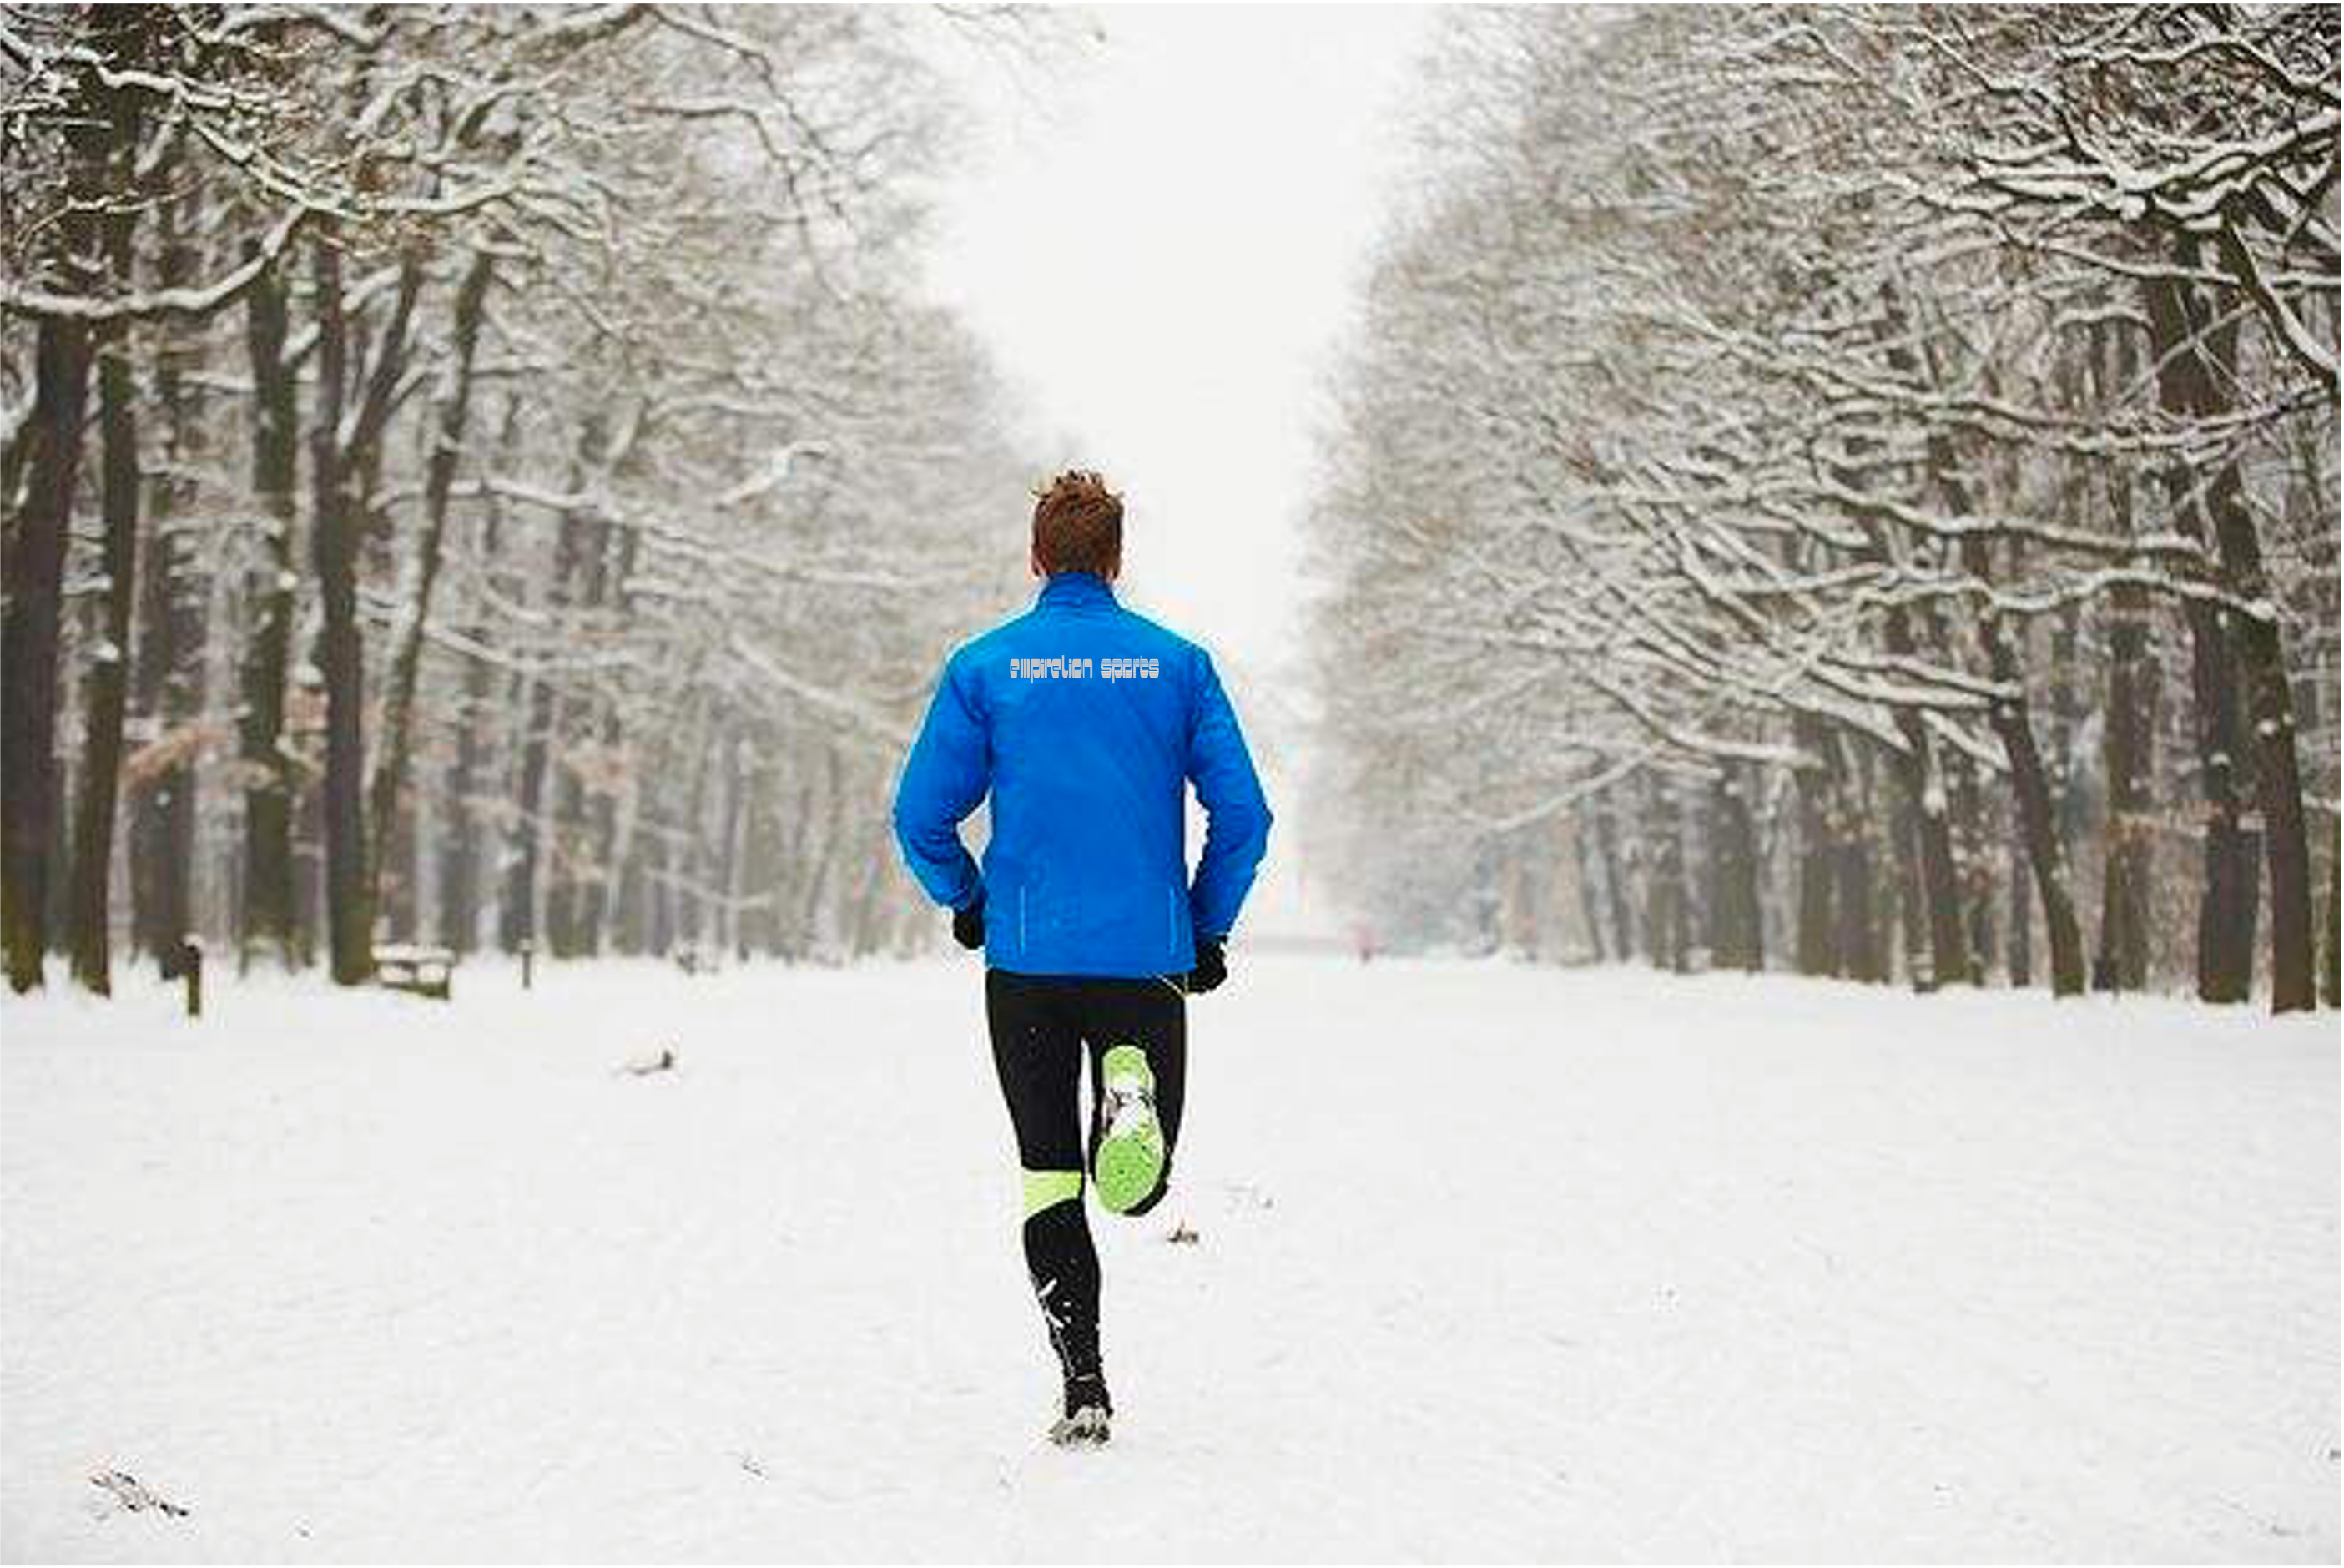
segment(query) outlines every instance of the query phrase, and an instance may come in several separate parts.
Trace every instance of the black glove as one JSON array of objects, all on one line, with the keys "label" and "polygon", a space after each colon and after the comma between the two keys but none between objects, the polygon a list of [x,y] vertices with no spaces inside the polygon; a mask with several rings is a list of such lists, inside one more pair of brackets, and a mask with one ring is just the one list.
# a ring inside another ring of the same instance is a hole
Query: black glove
[{"label": "black glove", "polygon": [[981,948],[985,943],[985,895],[981,886],[968,904],[952,912],[952,929],[955,939],[962,947],[972,950]]},{"label": "black glove", "polygon": [[1209,992],[1222,984],[1228,977],[1224,939],[1199,936],[1195,941],[1196,965],[1187,978],[1186,988],[1188,994],[1195,995]]}]

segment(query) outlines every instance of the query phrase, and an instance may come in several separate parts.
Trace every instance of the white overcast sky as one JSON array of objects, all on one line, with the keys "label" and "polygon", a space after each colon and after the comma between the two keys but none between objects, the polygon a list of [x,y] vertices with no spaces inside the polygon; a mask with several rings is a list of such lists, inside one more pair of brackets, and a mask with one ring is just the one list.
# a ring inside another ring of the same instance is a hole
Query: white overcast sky
[{"label": "white overcast sky", "polygon": [[[971,56],[951,66],[975,120],[946,183],[932,249],[931,289],[961,312],[987,345],[1028,416],[1043,460],[1100,469],[1127,498],[1125,599],[1207,645],[1230,675],[1286,826],[1294,825],[1301,566],[1300,515],[1308,499],[1330,356],[1349,322],[1369,249],[1406,150],[1408,85],[1431,22],[1419,6],[1181,5],[1088,6],[1077,14],[1098,35],[1054,53],[1047,71],[1015,71]],[[1020,550],[1029,499],[1004,497],[1005,549]],[[1297,837],[1282,831],[1274,855],[1292,866]]]}]

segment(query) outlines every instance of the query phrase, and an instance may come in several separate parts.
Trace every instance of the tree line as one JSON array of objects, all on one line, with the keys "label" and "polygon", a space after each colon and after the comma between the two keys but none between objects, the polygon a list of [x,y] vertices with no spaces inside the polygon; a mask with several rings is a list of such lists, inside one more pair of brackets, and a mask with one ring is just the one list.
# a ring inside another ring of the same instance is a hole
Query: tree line
[{"label": "tree line", "polygon": [[595,5],[0,7],[0,500],[5,500],[5,650],[0,650],[0,943],[16,991],[42,985],[47,955],[103,993],[125,943],[171,967],[189,938],[362,982],[380,939],[549,952],[852,954],[897,946],[925,927],[893,866],[876,810],[935,647],[1000,594],[980,531],[1026,476],[993,373],[963,329],[914,288],[922,211],[949,137],[949,106],[918,29],[1014,29],[992,14],[908,15],[852,8]]},{"label": "tree line", "polygon": [[1453,23],[1429,68],[1444,89],[1424,128],[1423,177],[1380,250],[1323,450],[1317,649],[1328,794],[1340,808],[1326,850],[1389,940],[1912,982],[2046,984],[2058,995],[2187,984],[2210,1002],[2337,1003],[2338,15],[2331,6],[1729,7],[1484,14]]}]

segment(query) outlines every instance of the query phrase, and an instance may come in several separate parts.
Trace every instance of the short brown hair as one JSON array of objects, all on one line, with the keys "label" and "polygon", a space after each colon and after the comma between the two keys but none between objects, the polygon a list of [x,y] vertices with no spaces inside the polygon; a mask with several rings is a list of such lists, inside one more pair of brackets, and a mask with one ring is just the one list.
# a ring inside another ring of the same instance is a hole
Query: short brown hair
[{"label": "short brown hair", "polygon": [[1033,520],[1033,551],[1037,562],[1046,575],[1078,571],[1109,578],[1119,570],[1123,516],[1122,497],[1109,490],[1099,474],[1086,470],[1070,470],[1061,473],[1038,491]]}]

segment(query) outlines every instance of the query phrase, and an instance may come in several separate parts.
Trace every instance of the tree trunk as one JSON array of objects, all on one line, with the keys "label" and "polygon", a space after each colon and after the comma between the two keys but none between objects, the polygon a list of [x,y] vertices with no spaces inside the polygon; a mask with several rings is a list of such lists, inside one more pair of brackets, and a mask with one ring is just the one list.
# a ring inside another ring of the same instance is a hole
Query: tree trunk
[{"label": "tree trunk", "polygon": [[1932,991],[1949,981],[1958,983],[1970,977],[1970,966],[1945,793],[1929,737],[1915,713],[1901,709],[1896,719],[1905,744],[1894,756],[1911,812],[1911,841],[1915,881],[1910,885],[1916,915],[1925,918],[1930,962],[1925,975],[1919,966],[1917,952],[1907,951],[1916,990]]},{"label": "tree trunk", "polygon": [[[456,744],[444,785],[439,881],[440,944],[458,953],[470,953],[478,944],[481,889],[480,825],[472,798],[488,750],[489,702],[494,673],[488,660],[470,652],[465,657],[463,696],[457,720]],[[491,505],[480,531],[480,570],[486,574],[494,568],[500,543],[498,514]],[[477,620],[469,629],[469,640],[476,648],[484,642],[488,629]]]},{"label": "tree trunk", "polygon": [[[2065,854],[2048,785],[2023,698],[2014,701],[1995,700],[1993,723],[2008,759],[2022,839],[2046,927],[2054,996],[2081,996],[2086,986],[2080,926],[2067,886]],[[2025,926],[2024,910],[2013,917]],[[2015,662],[2009,666],[2016,680]]]},{"label": "tree trunk", "polygon": [[743,806],[753,757],[747,725],[737,726],[727,749],[726,786],[716,879],[719,902],[719,945],[731,952],[735,962],[746,958],[747,953],[740,939]]},{"label": "tree trunk", "polygon": [[298,382],[285,354],[289,327],[286,290],[273,269],[258,277],[245,294],[248,357],[254,382],[252,482],[261,529],[259,559],[246,587],[253,622],[240,669],[239,753],[245,778],[244,875],[240,943],[248,951],[255,942],[270,947],[288,966],[298,961],[292,820],[298,780],[286,735],[288,683],[298,581],[294,568],[298,416]]},{"label": "tree trunk", "polygon": [[2344,999],[2344,846],[2331,834],[2329,865],[2330,875],[2328,903],[2326,953],[2321,979],[2322,1000],[2327,1007],[2336,1009]]},{"label": "tree trunk", "polygon": [[[1931,742],[1916,713],[1900,709],[1896,720],[1905,744],[1893,754],[1905,798],[1908,868],[1904,898],[1908,966],[1915,990],[1935,991],[1950,977],[1956,982],[1967,979],[1969,965],[1945,790],[1936,771]],[[1924,968],[1919,936],[1926,930],[1928,963]]]},{"label": "tree trunk", "polygon": [[[453,486],[466,433],[472,387],[474,359],[494,265],[490,252],[476,250],[459,288],[453,314],[452,361],[434,424],[434,442],[427,465],[423,526],[417,546],[417,573],[405,611],[408,618],[392,658],[376,769],[370,789],[370,832],[375,844],[389,845],[409,766],[413,707],[427,629],[440,567]],[[381,876],[379,865],[372,882],[371,897],[381,896]]]},{"label": "tree trunk", "polygon": [[1742,784],[1729,765],[1713,783],[1711,792],[1712,966],[1754,972],[1763,969],[1763,946],[1758,881],[1759,867],[1753,815]]},{"label": "tree trunk", "polygon": [[338,248],[329,234],[311,247],[318,320],[318,403],[312,427],[313,559],[324,613],[317,661],[326,686],[327,750],[322,804],[326,866],[326,909],[332,978],[341,986],[359,985],[371,978],[371,906],[363,798],[363,652],[356,598],[359,526],[349,491],[348,455],[340,435],[349,370],[348,325],[344,314]]},{"label": "tree trunk", "polygon": [[1833,824],[1831,765],[1825,755],[1826,740],[1823,722],[1803,713],[1793,720],[1793,733],[1803,754],[1794,778],[1800,836],[1794,961],[1799,974],[1814,976],[1837,976],[1842,969],[1833,901],[1837,884]]},{"label": "tree trunk", "polygon": [[[102,641],[95,652],[88,681],[84,755],[75,832],[69,940],[73,972],[83,986],[98,995],[111,994],[111,874],[117,813],[133,612],[137,601],[136,549],[139,531],[141,475],[136,407],[136,391],[127,333],[118,326],[96,337],[101,439],[101,509],[105,529],[103,556],[106,582]],[[108,215],[103,225],[108,274],[115,288],[126,291],[133,284],[132,216],[127,207]]]},{"label": "tree trunk", "polygon": [[[196,565],[182,544],[196,487],[195,470],[204,446],[203,400],[184,373],[200,352],[184,326],[167,327],[157,355],[156,383],[165,434],[164,472],[150,477],[148,558],[142,582],[137,706],[150,726],[152,741],[167,746],[170,761],[136,784],[131,842],[134,936],[140,947],[159,961],[167,978],[177,975],[183,941],[195,930],[192,905],[196,790],[195,748],[185,733],[201,717],[205,681],[203,653],[207,619],[205,585],[185,582]],[[177,203],[165,208],[166,234],[161,269],[165,286],[182,286],[193,274],[196,249],[181,234],[185,216]]]},{"label": "tree trunk", "polygon": [[1647,948],[1653,965],[1682,974],[1691,970],[1690,915],[1684,883],[1684,858],[1680,812],[1671,781],[1655,775],[1648,777],[1648,816],[1647,841],[1650,846],[1650,874],[1647,891]]},{"label": "tree trunk", "polygon": [[506,952],[518,952],[524,943],[533,942],[537,933],[536,908],[543,790],[548,760],[548,738],[552,721],[552,690],[545,673],[540,673],[529,680],[516,784],[513,839],[507,856],[507,874],[501,895],[500,942]]},{"label": "tree trunk", "polygon": [[36,329],[35,401],[25,438],[28,488],[20,515],[7,540],[5,625],[0,625],[0,695],[5,695],[0,723],[5,728],[5,791],[0,791],[0,916],[12,988],[22,994],[41,985],[46,943],[53,841],[57,832],[58,771],[55,754],[62,575],[78,465],[91,353],[88,330],[79,322],[43,319]]},{"label": "tree trunk", "polygon": [[2030,861],[2024,845],[2014,847],[2010,860],[2008,884],[2009,891],[2006,964],[2009,984],[2015,988],[2027,988],[2033,982],[2033,922],[2029,895]]},{"label": "tree trunk", "polygon": [[1888,977],[1879,922],[1869,814],[1861,809],[1871,794],[1869,754],[1859,752],[1853,755],[1838,736],[1825,734],[1838,780],[1837,814],[1831,826],[1837,844],[1834,865],[1837,921],[1836,950],[1843,975],[1864,983],[1884,983]]},{"label": "tree trunk", "polygon": [[[2237,460],[2226,457],[2205,481],[2202,501],[2218,545],[2226,587],[2253,610],[2226,612],[2245,683],[2255,754],[2254,781],[2261,816],[2261,835],[2270,892],[2271,1007],[2275,1013],[2310,1009],[2316,1005],[2310,855],[2294,716],[2278,609],[2265,569],[2257,525],[2248,507]],[[2212,359],[2212,373],[2203,376],[2202,400],[2228,405],[2235,377],[2237,325],[2235,317],[2220,324],[2198,327],[2196,352]]]},{"label": "tree trunk", "polygon": [[[1900,905],[1904,910],[1907,963],[1915,989],[1927,991],[1970,977],[1971,966],[1962,918],[1961,889],[1950,828],[1945,782],[1924,720],[1916,708],[1905,703],[1893,708],[1892,719],[1902,743],[1891,754],[1910,813],[1903,846],[1913,857]],[[1915,656],[1915,641],[1907,610],[1895,605],[1884,616],[1883,635],[1891,658],[1908,662]],[[1868,541],[1863,554],[1883,564],[1892,561],[1882,520],[1875,511],[1859,504],[1854,513]],[[1925,975],[1919,961],[1915,920],[1925,910],[1931,959]],[[1860,469],[1849,465],[1837,477],[1859,491],[1868,481]],[[1870,442],[1858,441],[1852,455],[1861,457]],[[1891,360],[1901,359],[1900,350],[1890,349]]]},{"label": "tree trunk", "polygon": [[[2206,802],[2206,899],[2198,909],[2198,996],[2208,1001],[2245,1001],[2253,992],[2258,896],[2252,832],[2244,821],[2236,777],[2248,741],[2238,713],[2238,675],[2245,674],[2255,733],[2255,778],[2262,803],[2262,834],[2271,871],[2271,1005],[2282,1011],[2311,1004],[2311,938],[2302,794],[2276,614],[2238,614],[2195,598],[2187,602]],[[2212,367],[2237,329],[2210,329],[2193,289],[2170,278],[2141,282],[2161,409],[2200,420],[2223,414],[2228,401]],[[2217,578],[2233,596],[2264,608],[2270,603],[2252,516],[2248,516],[2235,457],[2222,457],[2202,481],[2177,460],[2165,475],[2177,532],[2203,542],[2212,533]],[[2194,241],[2184,240],[2181,262],[2194,262]]]},{"label": "tree trunk", "polygon": [[[516,684],[525,689],[524,730],[519,753],[513,847],[510,850],[500,918],[500,940],[508,952],[537,937],[540,865],[545,842],[544,794],[557,709],[556,696],[550,671],[539,667]],[[566,514],[557,534],[551,575],[544,600],[556,623],[569,602],[571,579],[577,569],[577,530]],[[523,690],[516,689],[516,702],[520,704]]]},{"label": "tree trunk", "polygon": [[[2068,886],[2065,853],[2046,772],[2034,734],[2024,674],[2000,613],[1989,606],[1977,616],[1977,634],[1992,676],[2001,690],[1988,705],[1989,723],[2005,749],[2023,841],[2046,926],[2055,996],[2082,995],[2086,982],[2081,930]],[[1985,541],[1972,534],[1963,543],[1966,570],[1982,582],[1988,580],[1990,563]],[[1969,497],[1947,470],[1940,478],[1957,512],[1970,513]]]},{"label": "tree trunk", "polygon": [[1603,870],[1606,902],[1611,921],[1614,951],[1623,963],[1635,956],[1633,921],[1625,865],[1618,845],[1618,785],[1603,789],[1597,807],[1596,823],[1597,845]]},{"label": "tree trunk", "polygon": [[[2099,949],[2093,971],[2096,989],[2138,992],[2147,987],[2149,963],[2149,904],[2155,838],[2153,784],[2157,666],[2150,646],[2150,607],[2146,589],[2127,582],[2112,587],[2107,599],[2108,687],[2103,737],[2103,759],[2107,785]],[[2103,329],[2092,366],[2100,400],[2111,402],[2136,372],[2136,356],[2127,335],[2112,326]],[[2133,470],[2127,463],[2110,462],[2105,469],[2105,482],[2114,532],[2125,540],[2137,536]]]},{"label": "tree trunk", "polygon": [[[586,884],[580,917],[581,945],[586,952],[598,954],[603,950],[605,929],[616,899],[621,865],[620,780],[609,776],[607,766],[595,794],[588,832],[592,875]],[[606,543],[611,554],[604,593],[623,621],[633,614],[630,593],[637,545],[637,533],[631,528],[612,526],[606,531]],[[614,697],[604,698],[599,743],[603,759],[621,758],[625,732],[620,702]]]},{"label": "tree trunk", "polygon": [[1595,855],[1591,845],[1592,828],[1587,814],[1581,813],[1571,824],[1571,845],[1577,873],[1577,891],[1580,916],[1586,930],[1592,960],[1600,964],[1608,960],[1603,918],[1599,898]]},{"label": "tree trunk", "polygon": [[[589,731],[597,697],[590,690],[556,693],[551,711],[553,802],[544,835],[550,848],[544,920],[549,951],[564,957],[582,956],[579,927],[582,877],[588,874],[582,840],[585,780],[581,772],[581,740]],[[591,511],[577,510],[561,515],[562,551],[571,561],[560,572],[566,583],[574,571],[579,579],[578,604],[591,615],[604,601],[610,572],[610,524]],[[608,429],[599,412],[586,419],[580,435],[573,488],[581,488],[604,468],[608,455]]]}]

